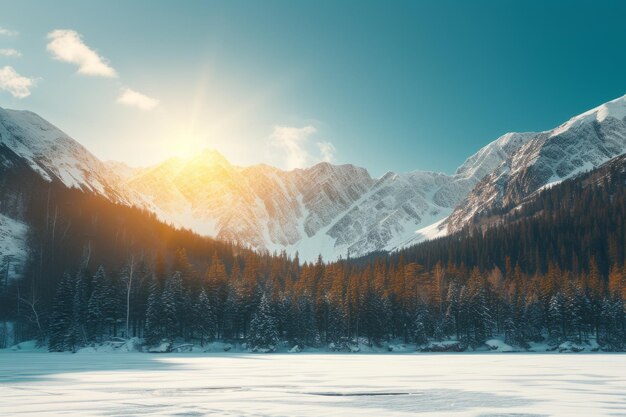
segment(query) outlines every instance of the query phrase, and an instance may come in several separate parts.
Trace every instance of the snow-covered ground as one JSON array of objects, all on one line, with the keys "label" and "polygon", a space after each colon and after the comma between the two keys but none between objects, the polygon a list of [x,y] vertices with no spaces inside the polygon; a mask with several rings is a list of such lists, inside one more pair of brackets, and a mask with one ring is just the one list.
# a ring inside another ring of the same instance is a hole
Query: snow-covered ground
[{"label": "snow-covered ground", "polygon": [[25,415],[96,415],[199,416],[204,415],[253,416],[407,416],[417,414],[427,416],[626,416],[626,356],[621,354],[429,354],[230,354],[225,353],[201,354],[86,353],[64,354],[6,351],[0,354],[0,416]]}]

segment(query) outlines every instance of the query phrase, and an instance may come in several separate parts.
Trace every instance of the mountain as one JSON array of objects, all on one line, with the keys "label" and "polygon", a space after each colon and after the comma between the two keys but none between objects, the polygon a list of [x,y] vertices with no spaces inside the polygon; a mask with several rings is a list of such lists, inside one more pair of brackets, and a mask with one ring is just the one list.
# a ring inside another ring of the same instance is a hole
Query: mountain
[{"label": "mountain", "polygon": [[[238,167],[231,164],[216,151],[205,151],[193,158],[185,160],[176,157],[154,167],[147,168],[125,179],[124,185],[141,194],[157,208],[161,217],[204,234],[239,242],[260,250],[280,251],[284,249],[292,253],[299,251],[310,259],[314,259],[330,242],[330,238],[310,242],[338,216],[346,210],[371,187],[374,181],[365,169],[347,165],[336,166],[326,163],[321,163],[309,168],[284,171],[265,165]],[[309,251],[306,244],[312,245]]]},{"label": "mountain", "polygon": [[258,250],[279,251],[284,250],[293,255],[297,252],[302,260],[312,261],[320,254],[331,261],[341,256],[361,256],[373,251],[390,250],[428,238],[428,234],[416,235],[416,230],[446,218],[483,176],[495,169],[520,142],[513,137],[490,144],[472,157],[453,175],[418,171],[400,174],[390,172],[375,180],[365,169],[349,165],[317,164],[309,168],[285,171],[265,165],[235,167],[216,151],[205,151],[190,159],[173,158],[153,167],[139,170],[124,179],[124,186],[144,196],[162,218],[204,234],[248,245]]},{"label": "mountain", "polygon": [[138,197],[120,186],[121,182],[117,174],[79,143],[57,128],[34,113],[26,111],[7,110],[0,108],[0,150],[8,151],[16,155],[43,178],[48,181],[57,180],[69,188],[75,188],[105,196],[111,201],[129,204],[133,204]]},{"label": "mountain", "polygon": [[478,184],[458,206],[446,222],[450,232],[457,231],[469,224],[478,221],[482,214],[517,206],[527,197],[545,187],[549,187],[583,172],[592,170],[607,161],[626,152],[626,95],[575,117],[558,127],[544,132],[523,134],[523,145],[513,152],[494,170],[482,179]]},{"label": "mountain", "polygon": [[[613,158],[591,171],[581,174],[544,188],[527,196],[517,205],[481,214],[479,222],[469,224],[461,230],[447,236],[399,250],[388,258],[389,263],[400,261],[418,263],[428,270],[435,267],[437,263],[476,267],[483,271],[497,267],[507,275],[517,275],[516,270],[529,274],[545,273],[552,267],[567,271],[588,271],[604,277],[626,262],[626,186],[626,153]],[[625,280],[620,285],[626,296],[626,269],[619,279]],[[570,277],[565,274],[559,278],[567,281]],[[377,259],[374,253],[369,257],[373,262]]]},{"label": "mountain", "polygon": [[[46,180],[101,196],[112,202],[141,208],[154,213],[160,219],[205,235],[236,242],[260,251],[285,251],[292,255],[298,253],[301,260],[313,261],[320,253],[327,261],[349,256],[354,257],[377,251],[392,251],[453,232],[479,221],[482,215],[514,207],[539,190],[596,167],[626,150],[626,95],[573,118],[561,126],[545,132],[507,133],[469,157],[453,174],[419,171],[404,173],[389,172],[380,178],[372,178],[366,169],[348,165],[317,164],[309,168],[286,171],[262,164],[246,167],[234,166],[216,151],[204,151],[189,159],[173,158],[151,167],[135,168],[116,162],[102,162],[69,136],[31,112],[0,109],[0,154],[5,153],[5,165],[20,161]],[[7,214],[0,203],[0,214]],[[13,215],[12,220],[20,221],[19,216]]]},{"label": "mountain", "polygon": [[49,184],[66,188],[79,190],[85,193],[101,196],[108,201],[128,206],[137,205],[143,208],[149,208],[148,204],[143,201],[143,197],[124,187],[120,177],[79,143],[57,128],[34,113],[27,111],[8,110],[0,108],[0,271],[5,272],[8,264],[8,276],[12,277],[21,275],[32,248],[29,242],[30,225],[27,216],[37,208],[29,207],[25,201],[31,201],[31,195],[37,193],[47,193],[49,189],[41,189],[33,186],[39,182],[33,180],[33,176]]},{"label": "mountain", "polygon": [[[245,244],[258,250],[285,251],[292,255],[298,253],[301,260],[313,261],[321,254],[327,261],[349,256],[361,256],[374,251],[397,249],[436,236],[425,229],[444,220],[481,179],[495,169],[524,143],[525,134],[509,134],[488,145],[472,156],[452,175],[432,172],[388,173],[377,179],[371,177],[367,170],[350,165],[317,164],[309,168],[286,171],[265,165],[237,168],[216,151],[205,151],[190,159],[173,158],[155,166],[134,171],[124,177],[124,186],[143,196],[161,218],[204,234]],[[120,173],[129,172],[124,166]]]}]

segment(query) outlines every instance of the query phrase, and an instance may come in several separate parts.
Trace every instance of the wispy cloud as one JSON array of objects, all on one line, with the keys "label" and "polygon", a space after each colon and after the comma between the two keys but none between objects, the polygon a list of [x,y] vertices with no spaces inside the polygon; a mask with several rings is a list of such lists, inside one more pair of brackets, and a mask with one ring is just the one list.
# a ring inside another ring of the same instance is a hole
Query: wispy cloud
[{"label": "wispy cloud", "polygon": [[148,111],[153,109],[159,104],[159,100],[155,99],[133,90],[129,88],[125,88],[117,99],[118,103],[137,108],[143,110]]},{"label": "wispy cloud", "polygon": [[307,126],[300,128],[284,126],[275,126],[273,130],[271,143],[278,151],[282,152],[284,159],[283,164],[285,168],[290,169],[299,168],[307,166],[310,160],[310,156],[304,145],[308,137],[317,131],[313,126]]},{"label": "wispy cloud", "polygon": [[20,34],[17,31],[11,30],[1,27],[0,28],[0,36],[16,36]]},{"label": "wispy cloud", "polygon": [[21,52],[20,52],[17,50],[9,48],[3,48],[5,49],[0,49],[0,56],[11,57],[20,57],[22,56]]},{"label": "wispy cloud", "polygon": [[322,161],[329,162],[329,163],[334,161],[334,158],[336,150],[335,146],[330,142],[317,142],[316,144],[321,154]]},{"label": "wispy cloud", "polygon": [[47,48],[57,60],[74,64],[78,66],[78,73],[86,75],[113,78],[117,77],[117,72],[109,65],[108,61],[84,43],[81,35],[77,32],[73,30],[63,30],[59,29],[51,32],[48,35],[49,42]]},{"label": "wispy cloud", "polygon": [[313,126],[309,125],[304,127],[274,126],[270,144],[274,150],[273,156],[281,166],[287,169],[303,168],[320,161],[330,162],[334,160],[335,146],[330,142],[319,142],[315,143],[319,152],[319,156],[309,150],[312,146],[309,142],[310,136],[316,133],[317,129]]},{"label": "wispy cloud", "polygon": [[6,66],[0,69],[0,90],[4,90],[10,93],[13,97],[20,98],[28,97],[31,93],[30,89],[35,86],[35,79],[23,76],[16,72],[12,66]]}]

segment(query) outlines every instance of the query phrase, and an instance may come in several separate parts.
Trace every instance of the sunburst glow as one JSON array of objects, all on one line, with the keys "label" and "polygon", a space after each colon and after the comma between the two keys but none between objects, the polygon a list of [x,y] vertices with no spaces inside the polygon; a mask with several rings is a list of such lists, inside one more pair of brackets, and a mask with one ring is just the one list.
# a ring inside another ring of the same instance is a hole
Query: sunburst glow
[{"label": "sunburst glow", "polygon": [[167,153],[167,154],[187,159],[192,157],[197,154],[210,145],[206,137],[198,133],[186,131],[188,132],[182,132],[168,139],[162,141],[162,145]]}]

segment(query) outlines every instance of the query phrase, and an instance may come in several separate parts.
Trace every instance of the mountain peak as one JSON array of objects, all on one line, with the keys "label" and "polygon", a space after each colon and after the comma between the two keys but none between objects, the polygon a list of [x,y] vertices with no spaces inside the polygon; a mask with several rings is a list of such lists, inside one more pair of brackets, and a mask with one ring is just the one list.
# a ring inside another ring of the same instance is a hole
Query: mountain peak
[{"label": "mountain peak", "polygon": [[610,117],[620,120],[624,120],[626,117],[626,95],[624,95],[608,102],[604,103],[597,107],[573,117],[563,124],[556,128],[550,131],[552,137],[563,133],[568,130],[593,121],[601,122]]},{"label": "mountain peak", "polygon": [[205,149],[201,150],[199,154],[194,157],[196,158],[219,162],[228,162],[224,156],[218,151],[216,149],[210,148],[203,148]]}]

